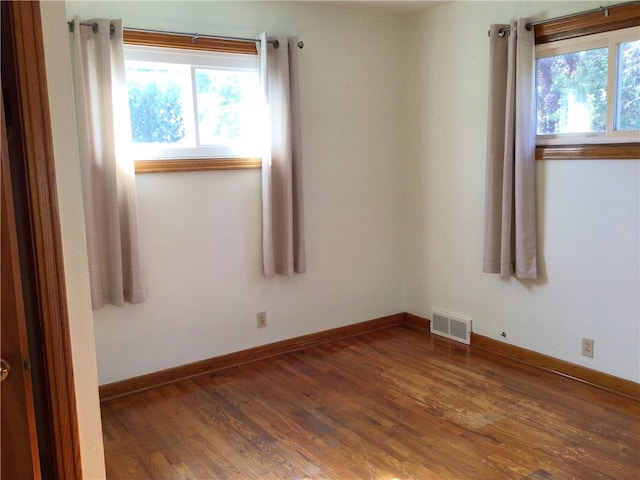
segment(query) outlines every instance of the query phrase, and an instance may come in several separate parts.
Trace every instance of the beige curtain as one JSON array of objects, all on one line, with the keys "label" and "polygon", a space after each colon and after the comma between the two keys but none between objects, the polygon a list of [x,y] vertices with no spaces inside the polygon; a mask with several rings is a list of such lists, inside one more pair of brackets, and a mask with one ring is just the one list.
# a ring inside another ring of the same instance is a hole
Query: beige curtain
[{"label": "beige curtain", "polygon": [[135,178],[133,162],[127,155],[126,143],[130,142],[130,123],[125,75],[122,20],[90,20],[82,23],[96,23],[97,29],[80,25],[80,19],[75,16],[73,34],[74,85],[88,254],[93,309],[98,309],[105,304],[123,305],[125,301],[138,304],[146,298],[146,291],[141,274],[139,253]]},{"label": "beige curtain", "polygon": [[[486,170],[484,256],[484,273],[499,273],[503,279],[513,275],[521,279],[535,279],[537,275],[536,245],[535,144],[534,31],[525,29],[529,19],[521,19],[509,25],[492,25],[490,31],[490,73]],[[498,32],[503,29],[510,29],[501,37]]]},{"label": "beige curtain", "polygon": [[260,37],[260,51],[261,76],[266,102],[266,122],[269,126],[269,132],[262,164],[263,236],[263,264],[265,277],[271,278],[278,274],[290,276],[296,273],[304,273],[306,268],[304,229],[304,214],[302,180],[302,150],[301,145],[298,79],[297,37],[278,37],[278,48],[267,42],[267,36],[263,33]]}]

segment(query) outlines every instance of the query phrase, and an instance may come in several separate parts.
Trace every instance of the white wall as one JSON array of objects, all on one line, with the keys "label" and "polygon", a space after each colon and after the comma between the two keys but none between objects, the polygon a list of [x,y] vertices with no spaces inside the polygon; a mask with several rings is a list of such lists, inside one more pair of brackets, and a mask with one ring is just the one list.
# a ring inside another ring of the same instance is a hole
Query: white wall
[{"label": "white wall", "polygon": [[[475,332],[495,338],[504,330],[510,343],[636,381],[640,378],[639,342],[639,166],[637,161],[539,161],[539,203],[542,279],[533,283],[506,281],[481,273],[488,42],[486,34],[489,24],[528,15],[544,18],[598,6],[595,2],[450,2],[405,19],[309,2],[67,2],[67,17],[123,17],[127,26],[248,36],[260,32],[298,34],[306,43],[300,57],[309,272],[302,276],[267,281],[261,277],[259,171],[138,175],[143,261],[151,298],[141,305],[105,308],[94,314],[100,384],[287,338],[407,310],[428,317],[433,306],[472,316]],[[580,356],[580,338],[595,338],[595,359]],[[267,310],[269,328],[255,329],[255,312]]]},{"label": "white wall", "polygon": [[70,55],[67,45],[68,39],[64,2],[41,2],[41,9],[46,68],[52,123],[52,132],[65,273],[74,376],[83,479],[97,479],[105,477],[105,468],[98,393],[98,379],[96,366],[95,341],[90,298],[88,269],[77,144],[77,133],[74,121]]},{"label": "white wall", "polygon": [[[102,384],[283,339],[337,327],[404,311],[403,271],[401,45],[402,24],[400,18],[302,2],[67,2],[67,16],[123,18],[125,26],[226,35],[252,36],[264,30],[271,34],[297,34],[306,44],[300,55],[308,273],[291,278],[263,279],[261,265],[260,171],[239,171],[137,175],[143,266],[150,296],[144,304],[104,308],[94,314],[99,377]],[[257,330],[255,316],[261,310],[267,311],[268,328]]]},{"label": "white wall", "polygon": [[[509,343],[627,379],[640,381],[640,240],[640,166],[638,160],[614,161],[538,161],[538,214],[542,278],[535,282],[506,281],[482,272],[484,180],[488,66],[488,28],[491,23],[508,23],[514,18],[530,16],[535,20],[598,7],[595,2],[450,2],[406,21],[407,45],[411,45],[405,69],[406,159],[407,294],[406,311],[429,317],[432,307],[472,316],[474,332],[499,340],[501,331],[506,331]],[[594,359],[581,356],[581,337],[594,338]]]}]

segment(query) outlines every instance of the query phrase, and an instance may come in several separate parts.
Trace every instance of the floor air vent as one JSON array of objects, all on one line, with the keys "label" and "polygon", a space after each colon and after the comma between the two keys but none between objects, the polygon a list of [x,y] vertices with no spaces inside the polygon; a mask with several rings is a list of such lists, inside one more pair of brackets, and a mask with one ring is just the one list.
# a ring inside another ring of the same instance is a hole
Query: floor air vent
[{"label": "floor air vent", "polygon": [[471,324],[471,319],[448,313],[443,311],[433,310],[431,317],[430,329],[431,333],[464,343],[468,345],[470,344],[470,337],[472,329]]}]

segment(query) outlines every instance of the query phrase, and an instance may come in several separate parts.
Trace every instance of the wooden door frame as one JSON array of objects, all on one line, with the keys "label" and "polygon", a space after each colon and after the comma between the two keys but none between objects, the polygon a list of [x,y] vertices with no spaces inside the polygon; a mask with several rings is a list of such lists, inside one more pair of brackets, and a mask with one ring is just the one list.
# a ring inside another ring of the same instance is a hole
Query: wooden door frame
[{"label": "wooden door frame", "polygon": [[0,474],[9,478],[41,478],[41,460],[39,452],[32,378],[27,367],[30,361],[27,332],[25,307],[22,289],[17,231],[15,217],[13,189],[11,181],[8,141],[4,110],[4,98],[0,92],[1,128],[0,204],[1,258],[1,297],[2,333],[0,337],[0,349],[2,360],[9,364],[10,371],[7,377],[2,379],[0,415],[1,432],[11,432],[11,438],[1,441]]},{"label": "wooden door frame", "polygon": [[26,210],[30,242],[29,260],[33,266],[36,293],[30,300],[35,316],[39,320],[42,336],[44,392],[51,439],[54,472],[42,472],[45,477],[64,479],[81,479],[82,474],[69,322],[55,174],[41,18],[39,1],[2,2],[3,31],[8,25],[11,54],[2,56],[3,69],[10,78],[15,90],[12,95],[14,121],[18,146],[21,154],[18,158],[24,168],[23,187],[27,193],[28,205],[15,206]]}]

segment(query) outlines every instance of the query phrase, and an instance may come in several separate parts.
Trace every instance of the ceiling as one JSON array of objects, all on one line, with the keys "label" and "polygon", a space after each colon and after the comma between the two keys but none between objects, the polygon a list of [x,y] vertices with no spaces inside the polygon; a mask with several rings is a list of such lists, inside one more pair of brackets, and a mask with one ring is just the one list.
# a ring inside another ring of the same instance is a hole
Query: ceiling
[{"label": "ceiling", "polygon": [[423,11],[434,6],[446,3],[445,1],[433,0],[412,0],[408,1],[400,0],[339,0],[337,1],[324,1],[320,3],[329,5],[360,9],[400,15],[408,15]]}]

